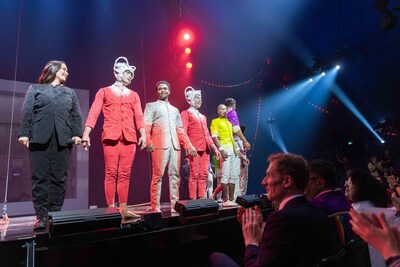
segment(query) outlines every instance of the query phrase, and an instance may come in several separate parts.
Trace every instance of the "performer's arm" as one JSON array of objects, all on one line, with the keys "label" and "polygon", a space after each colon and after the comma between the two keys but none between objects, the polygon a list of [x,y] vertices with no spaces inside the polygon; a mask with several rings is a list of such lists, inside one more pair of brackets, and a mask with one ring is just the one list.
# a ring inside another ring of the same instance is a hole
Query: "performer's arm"
[{"label": "performer's arm", "polygon": [[233,126],[233,131],[242,141],[247,151],[248,150],[252,147],[251,146],[250,144],[247,140],[243,134],[239,126]]},{"label": "performer's arm", "polygon": [[84,133],[83,131],[82,144],[83,148],[87,151],[89,148],[91,144],[89,135],[92,130],[92,128],[88,126],[85,126]]},{"label": "performer's arm", "polygon": [[144,127],[143,127],[139,129],[140,136],[138,140],[138,145],[139,145],[141,150],[145,148],[146,146],[146,132]]}]

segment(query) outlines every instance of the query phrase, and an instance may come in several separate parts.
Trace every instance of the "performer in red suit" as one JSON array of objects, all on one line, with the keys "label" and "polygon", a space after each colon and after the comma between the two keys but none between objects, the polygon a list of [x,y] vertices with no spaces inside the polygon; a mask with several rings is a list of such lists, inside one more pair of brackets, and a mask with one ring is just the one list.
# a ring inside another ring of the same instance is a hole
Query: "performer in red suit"
[{"label": "performer in red suit", "polygon": [[[120,57],[116,59],[114,66],[114,73],[116,81],[113,85],[99,89],[89,112],[82,139],[84,143],[83,146],[87,150],[90,145],[90,139],[89,134],[94,127],[101,111],[103,112],[104,118],[102,137],[103,147],[105,162],[105,179],[104,183],[106,200],[109,207],[115,207],[115,193],[117,190],[118,195],[120,212],[123,218],[133,218],[141,216],[128,211],[127,206],[128,194],[131,170],[136,151],[136,143],[143,149],[146,145],[146,137],[145,133],[143,113],[140,99],[137,93],[127,88],[134,77],[135,66],[130,66],[126,57]],[[136,128],[140,132],[140,136],[137,140]]]},{"label": "performer in red suit", "polygon": [[185,90],[184,94],[187,101],[190,105],[190,108],[181,112],[183,127],[196,151],[198,155],[194,157],[189,156],[190,168],[190,174],[188,186],[189,190],[189,199],[206,198],[206,187],[208,176],[208,172],[210,161],[210,150],[213,150],[218,160],[221,155],[219,151],[213,142],[207,127],[207,118],[198,111],[202,104],[201,91],[197,90],[189,86]]}]

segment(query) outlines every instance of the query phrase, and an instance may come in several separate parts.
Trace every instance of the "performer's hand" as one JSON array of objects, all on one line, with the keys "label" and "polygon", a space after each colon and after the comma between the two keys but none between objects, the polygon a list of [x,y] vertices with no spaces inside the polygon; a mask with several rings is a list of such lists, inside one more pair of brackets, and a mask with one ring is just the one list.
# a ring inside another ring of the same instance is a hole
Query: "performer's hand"
[{"label": "performer's hand", "polygon": [[246,141],[245,143],[244,141],[244,145],[247,151],[251,149],[251,147],[250,143]]},{"label": "performer's hand", "polygon": [[18,142],[29,148],[29,137],[19,137],[18,141],[20,141]]},{"label": "performer's hand", "polygon": [[81,141],[83,147],[85,151],[88,151],[91,145],[90,138],[88,134],[87,136],[84,132],[82,139],[82,143]]},{"label": "performer's hand", "polygon": [[189,142],[189,146],[186,150],[186,155],[191,155],[189,156],[196,157],[198,155],[196,150],[192,144],[190,143]]},{"label": "performer's hand", "polygon": [[81,144],[82,140],[79,136],[74,136],[72,137],[73,143],[74,145],[78,145]]},{"label": "performer's hand", "polygon": [[218,161],[222,156],[219,150],[217,149],[215,149],[214,152],[215,157]]},{"label": "performer's hand", "polygon": [[146,149],[147,152],[153,152],[155,149],[153,144],[151,144],[147,146]]},{"label": "performer's hand", "polygon": [[138,143],[139,147],[140,145],[140,150],[144,150],[142,149],[146,148],[146,136],[143,136],[143,135],[139,138]]},{"label": "performer's hand", "polygon": [[228,157],[228,153],[224,150],[223,150],[221,151],[220,151],[222,158],[226,159]]}]

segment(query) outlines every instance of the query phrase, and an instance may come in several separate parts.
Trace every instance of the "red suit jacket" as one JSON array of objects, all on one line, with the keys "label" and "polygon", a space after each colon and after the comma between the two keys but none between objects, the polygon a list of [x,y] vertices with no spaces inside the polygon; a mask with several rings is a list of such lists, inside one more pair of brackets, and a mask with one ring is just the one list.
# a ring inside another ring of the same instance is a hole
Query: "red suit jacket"
[{"label": "red suit jacket", "polygon": [[123,135],[126,140],[130,142],[137,142],[137,138],[136,129],[145,128],[144,119],[140,99],[137,93],[126,88],[123,90],[130,90],[125,94],[118,96],[112,91],[110,87],[100,88],[97,93],[94,101],[90,109],[85,125],[89,127],[94,128],[101,110],[104,116],[104,120],[102,136],[102,140],[118,140]]},{"label": "red suit jacket", "polygon": [[192,144],[197,151],[206,151],[209,146],[214,143],[208,130],[207,123],[207,118],[203,114],[199,113],[198,114],[194,113],[195,112],[199,112],[193,108],[193,113],[190,109],[181,112],[181,116],[184,129],[188,136]]}]

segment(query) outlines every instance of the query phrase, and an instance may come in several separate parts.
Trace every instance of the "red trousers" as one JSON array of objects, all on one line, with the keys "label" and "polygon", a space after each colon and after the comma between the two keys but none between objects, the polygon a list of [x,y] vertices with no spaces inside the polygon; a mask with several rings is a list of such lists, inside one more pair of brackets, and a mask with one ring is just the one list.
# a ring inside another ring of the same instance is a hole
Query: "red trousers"
[{"label": "red trousers", "polygon": [[210,155],[204,151],[198,151],[198,157],[190,157],[189,161],[190,165],[190,175],[188,184],[189,192],[189,198],[192,199],[202,198],[206,198],[206,187],[208,176],[208,172],[210,161]]},{"label": "red trousers", "polygon": [[118,140],[103,140],[103,147],[105,163],[105,179],[104,184],[105,190],[105,194],[107,205],[113,205],[115,202],[115,193],[117,190],[119,203],[127,203],[131,170],[135,156],[136,148],[136,143],[129,142],[122,138]]}]

